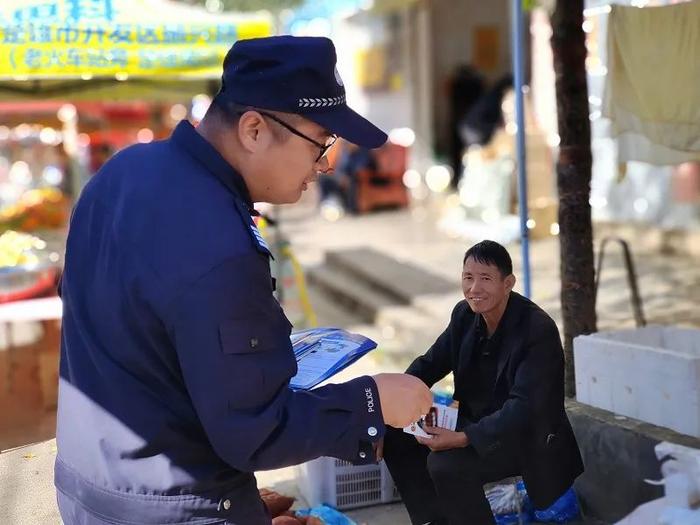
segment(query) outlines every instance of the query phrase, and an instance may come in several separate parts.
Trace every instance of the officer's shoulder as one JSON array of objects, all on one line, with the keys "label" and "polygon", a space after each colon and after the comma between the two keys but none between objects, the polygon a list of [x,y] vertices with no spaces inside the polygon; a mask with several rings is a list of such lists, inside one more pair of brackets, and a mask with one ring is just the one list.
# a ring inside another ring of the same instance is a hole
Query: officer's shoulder
[{"label": "officer's shoulder", "polygon": [[178,159],[174,159],[170,152],[167,141],[158,141],[146,144],[134,144],[116,152],[106,161],[90,179],[85,188],[93,198],[98,198],[107,193],[119,191],[132,185],[147,191],[149,182],[158,178],[159,172],[168,170],[168,164],[173,161],[181,163]]},{"label": "officer's shoulder", "polygon": [[[140,143],[132,144],[114,153],[100,169],[98,175],[102,172],[111,172],[122,168],[126,165],[137,164],[144,161],[167,158],[169,157],[168,141],[155,141],[148,143]],[[146,164],[141,166],[146,169]]]},{"label": "officer's shoulder", "polygon": [[226,189],[217,178],[212,175],[191,157],[183,154],[167,140],[127,148],[115,156],[105,168],[104,178],[114,180],[105,184],[114,189],[100,192],[109,194],[115,226],[124,237],[167,279],[171,278],[185,281],[228,259],[253,253],[255,249],[249,227],[250,216],[246,217],[242,210],[240,197]]},{"label": "officer's shoulder", "polygon": [[140,161],[152,148],[145,144],[135,144],[118,151],[109,158],[90,178],[82,189],[76,203],[74,215],[80,215],[81,210],[89,208],[93,214],[96,202],[105,212],[109,213],[119,205],[119,195],[123,193],[125,188],[133,184],[132,180],[145,179],[142,175],[147,170],[138,168],[149,163]]}]

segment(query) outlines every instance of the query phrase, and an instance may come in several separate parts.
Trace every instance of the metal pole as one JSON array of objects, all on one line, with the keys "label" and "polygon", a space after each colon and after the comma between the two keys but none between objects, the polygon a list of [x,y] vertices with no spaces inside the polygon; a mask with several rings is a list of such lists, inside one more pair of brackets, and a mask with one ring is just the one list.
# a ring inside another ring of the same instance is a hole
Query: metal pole
[{"label": "metal pole", "polygon": [[600,248],[598,262],[595,277],[594,292],[595,290],[595,301],[597,302],[598,291],[601,278],[605,249],[609,241],[618,242],[623,250],[624,261],[627,272],[627,278],[630,291],[630,299],[635,319],[636,324],[639,328],[647,325],[644,315],[642,303],[634,264],[628,243],[624,239],[613,237],[607,237],[602,240]]},{"label": "metal pole", "polygon": [[530,266],[529,255],[528,210],[525,139],[525,125],[523,99],[523,85],[524,81],[523,70],[523,30],[524,20],[522,6],[522,0],[512,0],[512,46],[516,116],[516,123],[517,127],[516,138],[518,181],[518,190],[520,218],[522,265],[524,288],[524,295],[529,298],[531,294]]}]

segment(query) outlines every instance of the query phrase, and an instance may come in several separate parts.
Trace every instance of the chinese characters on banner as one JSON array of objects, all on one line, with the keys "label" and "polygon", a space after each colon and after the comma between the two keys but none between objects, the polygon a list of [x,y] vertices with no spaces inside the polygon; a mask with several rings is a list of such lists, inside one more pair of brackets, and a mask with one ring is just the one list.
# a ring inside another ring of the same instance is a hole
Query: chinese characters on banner
[{"label": "chinese characters on banner", "polygon": [[[182,11],[182,17],[168,16],[166,20],[139,18],[133,14],[139,6],[148,4],[147,0],[55,0],[51,2],[36,2],[30,5],[25,1],[9,0],[9,5],[0,5],[0,78],[35,77],[61,77],[130,75],[217,76],[220,72],[220,65],[231,44],[238,39],[265,36],[271,34],[271,21],[266,17],[249,17],[233,21],[230,16],[201,14],[193,20],[189,19],[191,8]],[[123,17],[121,13],[128,13],[130,18]],[[172,4],[175,12],[179,9]]]}]

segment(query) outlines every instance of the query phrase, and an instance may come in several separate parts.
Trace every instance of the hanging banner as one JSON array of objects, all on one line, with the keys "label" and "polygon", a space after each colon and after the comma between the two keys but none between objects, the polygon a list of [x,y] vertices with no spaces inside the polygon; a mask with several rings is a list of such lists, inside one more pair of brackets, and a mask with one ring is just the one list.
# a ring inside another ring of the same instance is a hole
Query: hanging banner
[{"label": "hanging banner", "polygon": [[214,14],[200,8],[163,0],[1,0],[0,5],[0,79],[13,80],[108,77],[116,77],[121,80],[131,77],[218,78],[225,53],[236,40],[267,36],[273,32],[270,14],[262,13],[252,15]]}]

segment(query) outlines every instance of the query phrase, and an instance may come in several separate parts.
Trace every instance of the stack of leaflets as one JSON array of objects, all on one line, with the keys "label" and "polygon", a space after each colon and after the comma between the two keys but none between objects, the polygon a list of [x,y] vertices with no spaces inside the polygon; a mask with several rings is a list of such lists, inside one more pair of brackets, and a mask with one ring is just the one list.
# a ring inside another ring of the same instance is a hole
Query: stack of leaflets
[{"label": "stack of leaflets", "polygon": [[309,390],[344,369],[377,346],[376,342],[359,334],[354,334],[339,328],[315,328],[292,333],[290,337],[298,368],[298,372],[290,381],[291,388],[298,390]]}]

